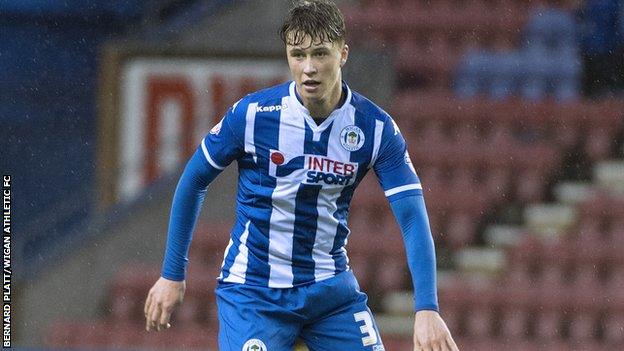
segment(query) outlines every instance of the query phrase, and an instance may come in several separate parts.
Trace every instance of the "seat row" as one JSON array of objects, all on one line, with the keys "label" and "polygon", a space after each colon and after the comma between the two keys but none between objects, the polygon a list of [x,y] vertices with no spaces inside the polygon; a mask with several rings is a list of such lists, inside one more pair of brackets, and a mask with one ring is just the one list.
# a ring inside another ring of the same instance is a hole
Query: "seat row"
[{"label": "seat row", "polygon": [[357,35],[359,28],[372,28],[376,31],[392,39],[412,35],[416,37],[421,35],[422,31],[429,32],[444,32],[453,27],[454,31],[471,32],[476,28],[487,28],[493,32],[513,32],[518,30],[526,18],[526,7],[517,7],[506,4],[506,11],[502,11],[492,6],[488,6],[478,2],[471,2],[463,6],[456,6],[444,1],[435,1],[433,6],[418,6],[417,2],[406,1],[401,3],[396,7],[391,4],[396,2],[380,1],[365,7],[348,7],[342,8],[345,16]]},{"label": "seat row", "polygon": [[398,122],[404,133],[409,129],[416,131],[427,125],[435,122],[447,128],[455,129],[467,125],[486,136],[499,126],[508,131],[519,131],[526,130],[536,133],[539,137],[567,143],[570,138],[556,132],[571,134],[575,137],[582,132],[597,130],[607,132],[621,130],[623,125],[622,118],[624,103],[621,99],[609,98],[593,101],[570,101],[563,103],[555,103],[551,101],[541,101],[531,102],[519,99],[512,99],[503,101],[484,98],[458,99],[446,92],[429,92],[407,91],[397,95],[390,109],[393,116]]},{"label": "seat row", "polygon": [[136,323],[124,321],[109,320],[107,321],[82,321],[58,322],[52,325],[46,332],[44,339],[44,345],[51,348],[126,349],[151,349],[155,348],[172,349],[217,349],[217,325],[182,324],[176,325],[174,321],[171,329],[159,332],[145,332],[145,323]]},{"label": "seat row", "polygon": [[444,309],[442,314],[450,328],[460,337],[493,338],[502,338],[509,340],[551,341],[556,340],[581,341],[591,341],[610,344],[624,342],[624,334],[620,332],[624,321],[624,296],[617,295],[606,297],[568,289],[552,290],[529,288],[517,284],[503,288],[473,289],[463,286],[440,291],[440,302]]},{"label": "seat row", "polygon": [[[460,350],[495,350],[518,351],[567,351],[572,350],[595,351],[611,351],[620,349],[622,345],[591,341],[571,341],[517,340],[510,340],[502,338],[490,338],[462,337],[454,336],[454,340],[458,346]],[[400,351],[413,351],[413,342],[411,336],[382,335],[384,345],[387,350]]]},{"label": "seat row", "polygon": [[406,138],[411,139],[415,145],[433,143],[437,147],[443,143],[455,142],[464,145],[472,145],[477,143],[498,147],[502,144],[511,144],[541,142],[565,152],[580,145],[582,153],[592,162],[606,159],[614,155],[614,141],[624,128],[624,101],[616,99],[608,99],[592,102],[576,102],[572,101],[560,104],[546,101],[538,102],[528,102],[515,99],[504,101],[498,101],[486,99],[456,99],[446,93],[430,93],[406,92],[397,96],[391,108],[392,113]]}]

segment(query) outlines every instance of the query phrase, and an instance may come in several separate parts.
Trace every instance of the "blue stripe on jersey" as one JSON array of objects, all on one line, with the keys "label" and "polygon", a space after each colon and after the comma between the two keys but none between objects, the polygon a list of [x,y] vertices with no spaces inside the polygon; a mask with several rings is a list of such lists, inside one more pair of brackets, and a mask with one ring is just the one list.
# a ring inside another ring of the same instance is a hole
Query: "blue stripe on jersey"
[{"label": "blue stripe on jersey", "polygon": [[295,204],[295,218],[293,236],[293,251],[292,256],[293,264],[292,268],[294,277],[293,284],[295,286],[311,282],[315,280],[315,263],[312,257],[312,252],[314,245],[316,236],[318,212],[317,207],[318,196],[322,186],[316,185],[300,184],[297,192]]},{"label": "blue stripe on jersey", "polygon": [[[260,179],[262,186],[253,191],[257,193],[255,205],[253,209],[254,225],[250,227],[250,234],[247,241],[249,247],[253,247],[253,254],[249,260],[247,278],[246,283],[256,285],[268,286],[269,274],[268,256],[269,248],[269,232],[272,207],[271,198],[272,191],[276,186],[276,179],[268,175],[270,159],[270,149],[277,148],[279,137],[279,129],[280,111],[275,112],[258,112],[255,117],[254,136],[254,143],[256,147],[257,161],[259,169]],[[281,99],[272,101],[266,102],[267,105],[271,104],[281,104]]]},{"label": "blue stripe on jersey", "polygon": [[[363,113],[360,109],[356,109],[354,118],[355,124],[358,127],[364,132],[366,142],[364,143],[363,147],[356,151],[351,152],[350,159],[351,162],[356,162],[360,163],[365,162],[370,159],[370,155],[372,154],[373,147],[375,118],[371,118]],[[368,167],[365,164],[360,167],[360,171],[366,172]]]},{"label": "blue stripe on jersey", "polygon": [[350,232],[347,226],[348,212],[348,207],[354,192],[355,186],[349,186],[343,189],[337,201],[337,211],[332,215],[339,221],[339,225],[337,226],[337,230],[332,249],[330,253],[335,261],[335,272],[337,274],[347,269],[347,257],[341,249],[345,246],[345,241]]},{"label": "blue stripe on jersey", "polygon": [[332,121],[326,129],[322,132],[318,141],[314,141],[313,136],[314,138],[313,132],[309,125],[306,122],[305,127],[305,136],[304,153],[307,154],[327,156],[327,153],[330,135],[334,124]]},{"label": "blue stripe on jersey", "polygon": [[230,248],[226,254],[224,261],[224,265],[222,275],[224,279],[228,278],[230,274],[230,269],[234,263],[235,259],[240,251],[240,239],[241,235],[244,230],[244,226],[237,220],[232,231],[231,236],[232,244]]}]

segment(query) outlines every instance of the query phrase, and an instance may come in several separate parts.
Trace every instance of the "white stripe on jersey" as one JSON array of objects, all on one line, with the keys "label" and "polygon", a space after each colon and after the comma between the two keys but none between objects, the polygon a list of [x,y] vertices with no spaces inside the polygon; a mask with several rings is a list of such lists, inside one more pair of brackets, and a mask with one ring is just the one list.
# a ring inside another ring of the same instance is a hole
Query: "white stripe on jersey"
[{"label": "white stripe on jersey", "polygon": [[[312,253],[312,257],[315,263],[315,281],[320,281],[335,276],[336,262],[330,253],[333,247],[339,221],[333,216],[337,209],[337,201],[343,188],[341,187],[324,187],[319,193],[317,205],[318,216],[317,225],[317,230]],[[351,125],[355,125],[355,111],[353,105],[347,105],[347,111],[342,118],[336,118],[329,137],[329,141],[327,152],[327,158],[338,160],[349,160],[350,152],[336,142],[330,142],[336,140],[340,140],[341,131],[347,126]],[[349,103],[348,99],[345,103]]]},{"label": "white stripe on jersey", "polygon": [[389,189],[384,192],[385,196],[388,197],[404,191],[411,190],[422,189],[422,184],[418,183],[419,184],[410,184]]},{"label": "white stripe on jersey", "polygon": [[294,238],[295,206],[297,192],[297,188],[292,186],[291,181],[287,179],[277,178],[277,185],[272,194],[272,198],[273,208],[271,214],[269,233],[269,243],[268,262],[270,266],[269,282],[268,283],[269,287],[276,288],[292,287],[293,280],[292,261],[293,242]]},{"label": "white stripe on jersey", "polygon": [[202,141],[201,145],[202,149],[204,155],[207,160],[211,165],[213,167],[220,170],[224,170],[226,168],[217,164],[211,157],[209,153],[205,144],[205,137]]},{"label": "white stripe on jersey", "polygon": [[258,103],[251,103],[248,107],[246,114],[245,134],[244,138],[245,138],[244,144],[245,152],[249,154],[253,155],[253,159],[256,164],[257,162],[257,158],[254,140],[254,136],[255,120],[257,110],[256,110]]},{"label": "white stripe on jersey", "polygon": [[[269,231],[269,243],[268,262],[270,266],[269,287],[275,288],[292,287],[294,277],[292,269],[292,258],[294,234],[295,208],[298,187],[292,185],[292,180],[286,176],[276,178],[277,184],[272,194],[272,208]],[[305,132],[305,121],[303,116],[292,109],[281,110],[279,129],[278,151],[285,156],[285,162],[289,161],[292,157],[304,154]],[[288,105],[289,96],[282,98],[282,105]],[[295,176],[299,172],[294,172],[290,176]]]},{"label": "white stripe on jersey", "polygon": [[218,279],[222,279],[223,277],[223,268],[225,265],[225,260],[229,251],[233,244],[233,241],[231,237],[230,236],[229,242],[225,250],[224,251],[224,258],[222,262],[221,268],[221,272],[218,278]]},{"label": "white stripe on jersey", "polygon": [[375,120],[374,142],[372,154],[371,161],[368,168],[372,168],[377,159],[381,143],[381,140],[384,127],[384,123],[383,121]]},{"label": "white stripe on jersey", "polygon": [[245,283],[246,272],[248,263],[248,249],[246,245],[249,233],[249,229],[250,221],[247,221],[244,232],[241,235],[240,239],[239,252],[236,257],[233,265],[229,270],[230,273],[228,277],[224,279],[225,282],[240,283]]}]

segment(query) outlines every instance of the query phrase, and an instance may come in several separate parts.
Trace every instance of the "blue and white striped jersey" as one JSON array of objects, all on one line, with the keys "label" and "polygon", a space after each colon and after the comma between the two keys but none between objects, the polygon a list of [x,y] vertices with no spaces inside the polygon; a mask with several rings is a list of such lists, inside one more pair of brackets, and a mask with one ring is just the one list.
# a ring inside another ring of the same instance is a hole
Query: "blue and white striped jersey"
[{"label": "blue and white striped jersey", "polygon": [[203,154],[212,167],[223,169],[236,159],[239,167],[239,178],[236,221],[226,250],[220,277],[221,281],[282,288],[291,287],[323,280],[349,269],[345,246],[349,235],[347,224],[349,205],[355,189],[370,168],[374,169],[386,196],[392,201],[409,195],[422,194],[422,187],[409,158],[405,142],[398,128],[389,115],[370,101],[343,85],[346,101],[318,126],[296,94],[294,81],[251,94],[236,103],[202,141]]}]

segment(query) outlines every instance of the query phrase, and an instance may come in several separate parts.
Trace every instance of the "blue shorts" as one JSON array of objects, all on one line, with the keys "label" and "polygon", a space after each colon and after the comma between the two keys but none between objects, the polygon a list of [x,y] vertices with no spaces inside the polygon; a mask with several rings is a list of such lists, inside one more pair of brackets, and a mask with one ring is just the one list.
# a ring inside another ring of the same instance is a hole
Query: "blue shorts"
[{"label": "blue shorts", "polygon": [[352,272],[347,271],[320,282],[293,288],[272,288],[230,283],[220,283],[216,290],[219,319],[219,351],[292,351],[298,337],[303,340],[311,351],[359,350],[376,351],[384,351],[378,328],[367,305],[367,295],[359,291],[359,286]]}]

